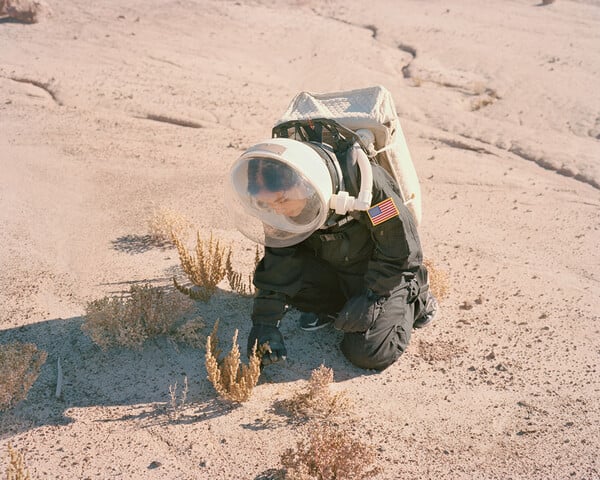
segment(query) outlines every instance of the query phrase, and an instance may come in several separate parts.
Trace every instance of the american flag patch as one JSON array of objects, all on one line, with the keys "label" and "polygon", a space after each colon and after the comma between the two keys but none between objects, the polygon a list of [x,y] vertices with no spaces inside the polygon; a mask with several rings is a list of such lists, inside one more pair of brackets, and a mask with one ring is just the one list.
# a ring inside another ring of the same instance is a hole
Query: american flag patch
[{"label": "american flag patch", "polygon": [[391,218],[399,215],[399,212],[392,198],[387,198],[387,199],[370,208],[367,212],[371,221],[374,227],[386,221]]}]

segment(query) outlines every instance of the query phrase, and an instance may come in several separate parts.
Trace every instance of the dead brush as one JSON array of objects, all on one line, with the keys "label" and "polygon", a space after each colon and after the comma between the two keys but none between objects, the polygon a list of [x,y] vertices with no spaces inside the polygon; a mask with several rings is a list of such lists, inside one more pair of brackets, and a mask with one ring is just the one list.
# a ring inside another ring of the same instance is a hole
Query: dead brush
[{"label": "dead brush", "polygon": [[153,210],[147,222],[150,237],[154,244],[163,245],[172,242],[173,234],[180,238],[186,237],[192,226],[190,221],[180,213],[165,207],[160,207]]},{"label": "dead brush", "polygon": [[351,408],[351,403],[345,392],[340,392],[333,395],[330,390],[330,384],[333,382],[334,374],[332,369],[321,365],[319,368],[312,371],[310,379],[305,390],[298,392],[290,399],[278,402],[278,406],[290,413],[294,417],[302,420],[317,419],[323,421],[332,420],[344,415],[348,414]]},{"label": "dead brush", "polygon": [[92,340],[104,350],[114,346],[119,346],[139,349],[147,339],[153,338],[163,335],[176,336],[177,332],[176,323],[179,317],[191,311],[193,304],[191,300],[178,292],[146,284],[141,286],[132,286],[127,295],[107,297],[89,302],[86,307],[85,320],[81,328]]},{"label": "dead brush", "polygon": [[447,272],[437,268],[432,260],[426,258],[423,263],[428,270],[430,286],[431,290],[433,294],[438,300],[442,300],[448,295],[449,289],[449,281]]},{"label": "dead brush", "polygon": [[238,329],[234,332],[231,351],[221,361],[217,335],[218,327],[218,321],[216,321],[211,334],[207,337],[205,361],[208,378],[221,398],[233,402],[240,403],[249,400],[253,390],[257,383],[260,375],[260,357],[257,353],[257,346],[255,345],[250,356],[248,366],[240,363],[240,351],[237,343]]},{"label": "dead brush", "polygon": [[196,288],[190,288],[180,285],[174,277],[174,285],[181,292],[195,300],[208,301],[216,291],[217,285],[226,277],[226,260],[230,253],[230,249],[221,246],[219,241],[214,239],[212,233],[208,241],[203,240],[198,230],[195,253],[190,253],[179,236],[173,231],[172,241],[177,248],[182,268],[189,280]]},{"label": "dead brush", "polygon": [[195,348],[200,348],[204,347],[206,340],[206,336],[203,332],[206,325],[204,321],[200,316],[196,318],[187,321],[178,327],[176,329],[170,336],[175,342],[182,343]]},{"label": "dead brush", "polygon": [[372,477],[382,471],[377,464],[377,456],[374,447],[356,439],[346,429],[333,425],[318,423],[306,425],[305,437],[298,441],[295,449],[289,448],[284,451],[280,459],[283,466],[286,470],[285,478],[291,480],[360,480]]},{"label": "dead brush", "polygon": [[30,480],[31,478],[28,469],[26,468],[24,454],[17,450],[13,449],[9,442],[7,446],[8,456],[8,465],[6,473],[6,480]]},{"label": "dead brush", "polygon": [[12,407],[22,400],[26,398],[28,392],[40,374],[41,367],[45,362],[47,358],[47,353],[37,348],[36,344],[26,343],[15,342],[8,344],[0,345],[0,411],[6,410]]},{"label": "dead brush", "polygon": [[169,417],[173,420],[178,420],[186,404],[187,396],[189,389],[187,376],[184,377],[184,384],[181,390],[181,397],[178,402],[178,389],[177,382],[173,385],[169,385],[169,393],[170,397],[169,408]]},{"label": "dead brush", "polygon": [[[232,263],[232,249],[230,249],[228,253],[225,266],[226,277],[231,288],[231,290],[243,296],[249,296],[255,294],[255,288],[252,281],[252,274],[248,275],[247,281],[244,282],[243,275],[234,269]],[[260,260],[260,253],[258,245],[256,248],[255,255],[254,267],[255,269]]]}]

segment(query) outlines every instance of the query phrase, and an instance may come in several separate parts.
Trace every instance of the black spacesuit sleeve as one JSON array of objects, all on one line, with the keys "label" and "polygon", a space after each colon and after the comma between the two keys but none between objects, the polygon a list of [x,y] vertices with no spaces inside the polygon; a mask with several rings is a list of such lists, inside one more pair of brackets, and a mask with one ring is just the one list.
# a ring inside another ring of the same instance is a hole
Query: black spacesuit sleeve
[{"label": "black spacesuit sleeve", "polygon": [[391,197],[400,214],[393,217],[375,226],[372,223],[367,212],[361,214],[361,220],[370,229],[372,238],[375,244],[373,255],[369,263],[365,278],[366,287],[378,295],[388,296],[392,290],[402,282],[404,274],[417,271],[422,262],[422,251],[416,225],[411,213],[403,203],[399,190],[395,182],[383,168],[375,165],[373,169],[373,193],[372,206]]},{"label": "black spacesuit sleeve", "polygon": [[266,247],[264,256],[257,266],[254,274],[253,283],[257,289],[257,293],[254,299],[252,317],[253,324],[276,325],[285,313],[286,296],[293,296],[299,289],[302,283],[302,265],[296,247],[274,248]]}]

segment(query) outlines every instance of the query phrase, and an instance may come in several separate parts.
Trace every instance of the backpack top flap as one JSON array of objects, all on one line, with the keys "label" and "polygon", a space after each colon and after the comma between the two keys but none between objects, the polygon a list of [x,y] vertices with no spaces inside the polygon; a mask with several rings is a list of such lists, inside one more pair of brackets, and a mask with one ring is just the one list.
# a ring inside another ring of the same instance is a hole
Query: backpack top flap
[{"label": "backpack top flap", "polygon": [[379,149],[388,144],[395,129],[397,120],[397,115],[394,103],[390,92],[382,86],[375,86],[355,90],[318,94],[314,94],[307,92],[301,92],[294,98],[281,118],[276,122],[275,126],[293,120],[308,120],[318,118],[328,118],[334,120],[352,130],[363,128],[371,129],[375,136],[375,148]]}]

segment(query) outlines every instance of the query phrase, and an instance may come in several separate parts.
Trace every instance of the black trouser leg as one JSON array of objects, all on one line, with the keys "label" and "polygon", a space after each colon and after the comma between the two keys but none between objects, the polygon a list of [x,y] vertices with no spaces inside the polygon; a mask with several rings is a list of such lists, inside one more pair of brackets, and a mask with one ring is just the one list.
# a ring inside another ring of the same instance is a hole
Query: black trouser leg
[{"label": "black trouser leg", "polygon": [[406,287],[393,292],[383,305],[384,309],[379,315],[373,326],[367,331],[363,333],[346,333],[341,343],[341,349],[345,356],[354,364],[362,368],[369,369],[383,370],[396,361],[406,349],[410,340],[414,318],[414,304],[409,304],[407,300],[408,292]]}]

